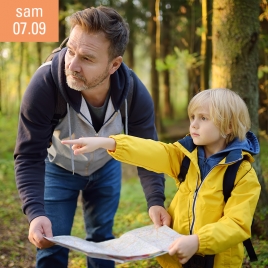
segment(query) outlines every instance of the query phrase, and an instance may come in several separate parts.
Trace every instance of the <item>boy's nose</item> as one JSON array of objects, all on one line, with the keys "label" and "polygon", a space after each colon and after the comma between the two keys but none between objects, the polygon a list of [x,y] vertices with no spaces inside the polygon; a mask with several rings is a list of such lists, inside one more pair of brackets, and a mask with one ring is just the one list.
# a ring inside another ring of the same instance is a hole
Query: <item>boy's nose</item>
[{"label": "boy's nose", "polygon": [[196,128],[198,127],[198,125],[196,121],[197,120],[193,120],[190,124],[191,127]]}]

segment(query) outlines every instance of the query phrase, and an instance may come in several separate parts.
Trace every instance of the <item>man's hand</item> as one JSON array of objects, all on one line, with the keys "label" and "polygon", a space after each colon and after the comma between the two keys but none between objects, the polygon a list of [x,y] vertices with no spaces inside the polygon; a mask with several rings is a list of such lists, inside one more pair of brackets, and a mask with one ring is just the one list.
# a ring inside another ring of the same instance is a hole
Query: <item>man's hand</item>
[{"label": "man's hand", "polygon": [[171,217],[166,210],[166,209],[161,206],[151,206],[149,210],[149,215],[154,224],[154,225],[156,228],[160,227],[164,225],[170,226],[171,222]]},{"label": "man's hand", "polygon": [[179,259],[179,261],[181,264],[185,264],[197,251],[199,247],[199,240],[197,235],[189,235],[187,236],[182,236],[176,240],[170,245],[169,249],[169,253],[171,256],[175,254],[177,254]]},{"label": "man's hand", "polygon": [[52,231],[51,224],[50,220],[46,217],[44,216],[40,216],[33,219],[30,224],[28,238],[30,242],[38,248],[41,249],[48,248],[54,245],[55,244],[51,242],[44,238],[44,236],[51,237],[53,237]]}]

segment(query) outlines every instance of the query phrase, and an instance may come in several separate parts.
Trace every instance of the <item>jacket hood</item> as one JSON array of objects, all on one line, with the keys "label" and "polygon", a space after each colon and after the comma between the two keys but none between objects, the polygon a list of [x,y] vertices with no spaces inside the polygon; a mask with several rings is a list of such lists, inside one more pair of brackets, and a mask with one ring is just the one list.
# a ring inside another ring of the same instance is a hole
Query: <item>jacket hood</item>
[{"label": "jacket hood", "polygon": [[[212,156],[212,158],[217,158],[214,160],[218,161],[218,159],[222,158],[222,155],[226,156],[226,163],[232,162],[242,158],[243,152],[245,152],[253,156],[259,153],[260,152],[260,148],[258,140],[254,133],[250,131],[246,133],[246,137],[245,139],[241,141],[237,138],[236,138],[230,143],[229,143],[225,149],[219,152]],[[186,137],[178,141],[181,145],[182,145],[191,153],[196,147],[189,133]]]},{"label": "jacket hood", "polygon": [[[58,53],[54,57],[52,61],[51,70],[54,81],[57,87],[60,91],[66,102],[70,104],[75,111],[79,113],[82,101],[81,92],[75,90],[70,88],[67,84],[65,72],[65,54],[68,48],[64,48]],[[114,107],[116,111],[118,110],[125,99],[127,95],[129,87],[130,81],[129,77],[130,71],[128,67],[123,63],[122,63],[118,70],[110,76],[111,97]]]},{"label": "jacket hood", "polygon": [[222,152],[229,152],[235,150],[242,150],[251,154],[251,155],[255,155],[259,153],[260,152],[260,148],[258,140],[254,133],[249,131],[249,132],[246,133],[246,137],[245,139],[241,141],[237,138],[236,138],[230,143],[227,146]]}]

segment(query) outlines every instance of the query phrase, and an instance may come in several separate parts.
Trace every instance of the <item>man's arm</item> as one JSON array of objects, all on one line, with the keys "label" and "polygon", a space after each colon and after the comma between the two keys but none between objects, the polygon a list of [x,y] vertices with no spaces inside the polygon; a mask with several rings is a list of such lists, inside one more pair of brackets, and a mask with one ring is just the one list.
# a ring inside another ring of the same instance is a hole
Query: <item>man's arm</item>
[{"label": "man's arm", "polygon": [[53,118],[55,103],[55,98],[53,90],[53,83],[49,80],[50,66],[46,66],[39,69],[34,75],[23,97],[21,105],[20,114],[16,144],[14,153],[15,167],[15,174],[17,187],[23,204],[22,207],[23,211],[27,216],[29,222],[36,217],[45,215],[44,206],[44,183],[45,165],[44,161],[47,156],[47,149],[52,129],[51,120]]},{"label": "man's arm", "polygon": [[45,248],[50,247],[54,244],[44,239],[44,235],[49,237],[53,235],[50,221],[46,216],[44,208],[44,187],[45,165],[44,161],[47,156],[47,148],[49,143],[52,130],[51,120],[53,117],[55,105],[54,84],[50,76],[50,66],[46,66],[37,70],[32,79],[23,97],[21,105],[16,144],[14,153],[15,169],[15,174],[17,187],[22,203],[22,208],[27,217],[30,224],[28,237],[30,242],[39,248]]}]

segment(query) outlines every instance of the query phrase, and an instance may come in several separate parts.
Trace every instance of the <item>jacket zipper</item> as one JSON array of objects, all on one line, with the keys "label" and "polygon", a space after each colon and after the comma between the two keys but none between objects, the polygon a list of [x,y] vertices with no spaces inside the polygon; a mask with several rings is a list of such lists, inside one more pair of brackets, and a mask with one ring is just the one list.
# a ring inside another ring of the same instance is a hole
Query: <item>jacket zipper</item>
[{"label": "jacket zipper", "polygon": [[190,226],[190,235],[192,235],[195,221],[195,211],[197,196],[200,189],[204,181],[214,167],[218,166],[216,165],[212,167],[204,179],[202,180],[201,181],[200,185],[197,187],[196,185],[196,189],[193,196],[193,202],[192,211],[193,217],[192,222]]},{"label": "jacket zipper", "polygon": [[[199,186],[198,188],[197,186],[193,197],[194,202],[193,200],[193,204],[192,209],[193,217],[192,222],[190,226],[190,234],[192,234],[195,221],[195,209],[197,197],[199,191],[203,183],[203,182],[209,174],[211,171],[211,170],[217,166],[218,166],[223,164],[218,164],[214,166],[213,166],[208,173],[206,177],[202,180],[200,185]],[[238,159],[238,160],[227,163],[224,163],[229,165],[242,159],[242,157]]]},{"label": "jacket zipper", "polygon": [[195,208],[197,196],[198,193],[200,188],[201,188],[202,185],[204,180],[203,180],[199,186],[200,187],[197,187],[194,193],[193,198],[192,214],[193,214],[192,222],[190,228],[190,235],[192,235],[192,233],[195,221]]}]

